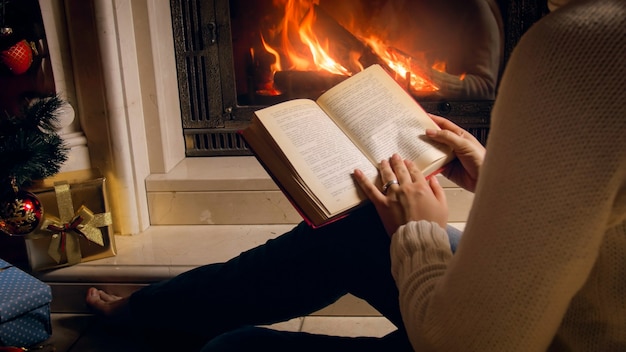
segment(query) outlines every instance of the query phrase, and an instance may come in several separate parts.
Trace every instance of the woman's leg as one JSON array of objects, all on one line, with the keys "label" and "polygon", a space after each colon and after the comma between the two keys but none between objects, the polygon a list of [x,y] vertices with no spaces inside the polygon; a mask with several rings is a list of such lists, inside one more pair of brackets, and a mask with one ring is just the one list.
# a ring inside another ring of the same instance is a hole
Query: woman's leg
[{"label": "woman's leg", "polygon": [[373,208],[366,207],[342,220],[314,230],[302,223],[289,232],[260,246],[245,252],[225,263],[202,266],[167,281],[150,286],[137,292],[130,297],[130,311],[135,325],[159,329],[174,329],[210,338],[227,331],[246,325],[269,324],[308,314],[326,306],[350,291],[365,299],[396,323],[401,325],[397,299],[398,293],[390,273],[389,240]]},{"label": "woman's leg", "polygon": [[406,338],[394,332],[382,338],[372,337],[344,337],[280,331],[259,327],[244,327],[223,334],[213,339],[202,348],[201,352],[230,352],[241,351],[304,352],[343,352],[347,351],[366,352],[393,351],[397,352],[414,351]]},{"label": "woman's leg", "polygon": [[[157,332],[166,331],[163,336],[172,337],[173,332],[180,332],[179,340],[197,338],[201,344],[222,333],[247,325],[269,324],[308,314],[333,302],[346,293],[351,293],[364,299],[400,328],[399,334],[404,335],[398,304],[398,292],[390,273],[389,240],[373,207],[366,207],[342,220],[315,230],[301,224],[289,232],[258,247],[245,252],[225,263],[202,266],[164,282],[152,285],[137,292],[130,297],[131,324]],[[127,306],[124,298],[121,305]]]}]

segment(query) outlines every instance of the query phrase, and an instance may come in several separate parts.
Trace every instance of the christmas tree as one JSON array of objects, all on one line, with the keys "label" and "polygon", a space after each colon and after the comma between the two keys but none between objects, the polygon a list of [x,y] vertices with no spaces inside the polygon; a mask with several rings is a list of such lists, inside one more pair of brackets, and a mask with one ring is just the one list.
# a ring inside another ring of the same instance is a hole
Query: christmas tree
[{"label": "christmas tree", "polygon": [[30,184],[33,180],[42,179],[58,173],[62,165],[67,159],[68,149],[64,142],[57,132],[58,115],[65,102],[57,95],[31,100],[22,110],[21,114],[13,116],[5,112],[5,116],[0,116],[0,159],[2,163],[0,170],[0,193],[5,196],[9,193],[14,191],[14,186],[21,188]]}]

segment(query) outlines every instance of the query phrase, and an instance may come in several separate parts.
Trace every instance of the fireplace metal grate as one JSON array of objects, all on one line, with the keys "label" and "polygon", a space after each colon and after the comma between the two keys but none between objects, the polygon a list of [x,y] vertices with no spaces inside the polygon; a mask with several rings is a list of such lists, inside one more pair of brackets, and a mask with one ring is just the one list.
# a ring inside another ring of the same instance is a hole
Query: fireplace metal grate
[{"label": "fireplace metal grate", "polygon": [[228,156],[251,155],[249,148],[237,131],[225,131],[221,129],[186,129],[184,132],[187,156]]}]

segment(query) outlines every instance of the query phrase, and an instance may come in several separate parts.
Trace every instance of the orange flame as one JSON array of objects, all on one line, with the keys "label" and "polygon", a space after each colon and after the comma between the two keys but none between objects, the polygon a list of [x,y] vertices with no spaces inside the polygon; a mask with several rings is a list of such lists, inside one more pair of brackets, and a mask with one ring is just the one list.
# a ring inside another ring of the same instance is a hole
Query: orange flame
[{"label": "orange flame", "polygon": [[[406,84],[410,85],[411,89],[420,92],[435,92],[440,88],[428,78],[430,75],[430,68],[423,64],[426,60],[423,58],[414,57],[403,53],[396,49],[389,47],[377,38],[371,37],[365,40],[369,46],[398,76],[397,80],[404,82]],[[445,62],[433,64],[432,69],[438,69],[434,66],[440,67],[442,63],[445,71]]]},{"label": "orange flame", "polygon": [[[273,73],[284,70],[315,71],[326,71],[333,74],[351,76],[352,72],[334,59],[328,41],[321,43],[314,32],[313,26],[316,20],[314,6],[319,4],[319,0],[275,0],[274,4],[278,6],[284,6],[285,14],[279,27],[280,37],[279,49],[274,48],[262,37],[262,43],[266,51],[275,57],[275,62],[270,69]],[[431,67],[426,67],[424,58],[403,54],[398,50],[390,47],[377,38],[359,38],[370,47],[374,53],[384,60],[388,67],[397,73],[398,80],[410,86],[412,90],[425,93],[438,91],[439,87],[429,79],[431,70],[445,72],[445,62],[437,62]],[[359,62],[358,58],[354,58],[353,67],[363,68]],[[285,60],[281,62],[281,54]]]},{"label": "orange flame", "polygon": [[315,14],[312,6],[303,21],[299,31],[298,32],[303,43],[307,45],[313,58],[314,67],[318,70],[324,70],[334,74],[345,75],[351,75],[350,71],[334,60],[328,52],[330,48],[327,41],[324,46],[320,44],[316,36],[313,32],[312,27],[315,20]]},{"label": "orange flame", "polygon": [[[319,5],[319,0],[287,0],[285,7],[285,14],[282,20],[280,28],[280,50],[285,56],[289,64],[288,70],[313,71],[325,71],[336,74],[343,75],[351,75],[351,72],[333,59],[329,52],[329,46],[327,42],[323,45],[318,41],[313,29],[313,25],[316,19],[314,5]],[[272,48],[262,36],[262,42],[265,49],[275,57],[276,63],[273,68],[277,71],[283,69],[281,64],[279,50]],[[294,36],[299,40],[294,43]]]},{"label": "orange flame", "polygon": [[266,51],[275,57],[275,63],[271,64],[271,67],[270,67],[272,74],[278,71],[282,71],[281,65],[281,61],[279,53],[266,43],[262,35],[261,37],[262,43]]}]

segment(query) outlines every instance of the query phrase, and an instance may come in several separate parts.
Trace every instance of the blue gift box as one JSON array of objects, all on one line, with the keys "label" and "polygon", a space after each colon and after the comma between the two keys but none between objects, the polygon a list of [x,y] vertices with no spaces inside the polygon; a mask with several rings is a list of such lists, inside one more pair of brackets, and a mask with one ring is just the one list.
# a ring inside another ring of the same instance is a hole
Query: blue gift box
[{"label": "blue gift box", "polygon": [[50,309],[50,303],[52,299],[51,289],[48,285],[1,259],[0,260],[0,346],[7,346],[28,347],[41,342],[49,338],[51,334]]}]

